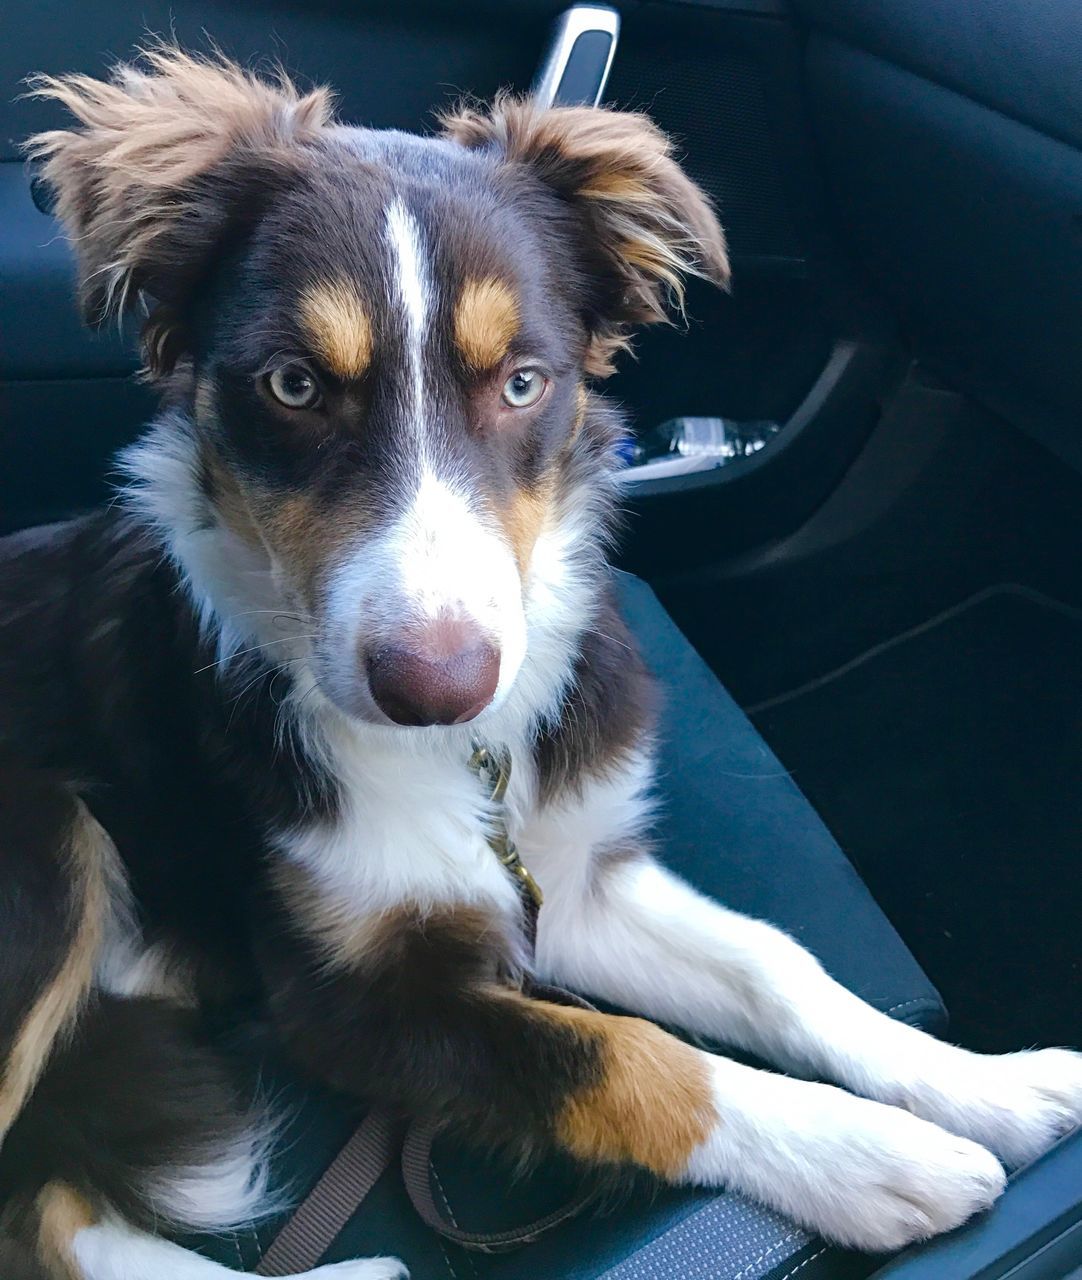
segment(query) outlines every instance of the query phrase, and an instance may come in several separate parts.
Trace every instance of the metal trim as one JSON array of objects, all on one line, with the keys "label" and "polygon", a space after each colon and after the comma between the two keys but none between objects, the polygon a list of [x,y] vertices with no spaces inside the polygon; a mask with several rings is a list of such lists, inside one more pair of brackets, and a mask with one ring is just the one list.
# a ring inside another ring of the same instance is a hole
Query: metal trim
[{"label": "metal trim", "polygon": [[620,30],[620,14],[610,6],[578,4],[565,11],[556,21],[549,51],[536,76],[531,91],[533,96],[545,106],[557,105],[559,89],[576,43],[581,35],[598,30],[610,36],[611,40],[608,56],[592,105],[596,106],[600,102],[613,63]]}]

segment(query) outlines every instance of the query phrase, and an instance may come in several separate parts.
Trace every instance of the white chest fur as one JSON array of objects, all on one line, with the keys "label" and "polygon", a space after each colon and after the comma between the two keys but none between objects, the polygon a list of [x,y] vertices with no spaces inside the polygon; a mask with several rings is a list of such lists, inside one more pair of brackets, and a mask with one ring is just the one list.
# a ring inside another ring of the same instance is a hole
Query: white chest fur
[{"label": "white chest fur", "polygon": [[[511,919],[519,915],[520,901],[514,881],[498,861],[486,838],[494,817],[482,785],[468,767],[470,740],[460,733],[410,733],[364,729],[334,729],[328,735],[326,756],[341,787],[339,810],[335,817],[278,834],[275,843],[291,862],[304,868],[327,898],[355,920],[407,907],[426,913],[455,906],[479,906]],[[520,813],[531,787],[527,770],[520,768],[514,782],[513,809]]]}]

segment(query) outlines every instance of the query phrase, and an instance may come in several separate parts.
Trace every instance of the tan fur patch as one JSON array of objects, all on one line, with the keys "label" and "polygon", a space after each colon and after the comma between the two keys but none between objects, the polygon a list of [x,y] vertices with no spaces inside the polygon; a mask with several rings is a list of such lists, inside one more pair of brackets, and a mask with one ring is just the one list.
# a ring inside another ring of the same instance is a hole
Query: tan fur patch
[{"label": "tan fur patch", "polygon": [[608,1163],[634,1162],[661,1177],[673,1179],[682,1175],[692,1154],[719,1121],[703,1054],[650,1023],[639,1019],[608,1016],[560,1006],[548,1006],[548,1016],[578,1026],[584,1035],[598,1037],[602,1046],[603,1080],[571,1097],[558,1117],[556,1131],[560,1145],[581,1160]]},{"label": "tan fur patch", "polygon": [[354,536],[363,523],[363,509],[359,503],[352,504],[347,519],[321,507],[314,495],[302,493],[287,497],[273,493],[257,501],[256,520],[273,552],[286,568],[289,581],[299,593],[305,608],[311,608],[317,592],[317,582],[324,567],[333,557],[337,548]]},{"label": "tan fur patch", "polygon": [[633,346],[630,335],[612,332],[593,335],[588,343],[584,364],[585,371],[592,377],[604,378],[614,374],[616,367],[615,360],[620,353],[631,351]]},{"label": "tan fur patch", "polygon": [[455,341],[467,364],[475,370],[490,370],[504,358],[519,327],[519,313],[517,300],[509,285],[493,277],[481,280],[471,278],[463,287],[456,306],[454,318]]},{"label": "tan fur patch", "polygon": [[371,361],[373,349],[373,335],[371,321],[353,285],[345,280],[331,280],[310,285],[303,293],[300,303],[300,317],[316,353],[333,373],[344,379],[358,379],[365,373]]},{"label": "tan fur patch", "polygon": [[73,1240],[78,1232],[95,1224],[97,1218],[89,1203],[65,1183],[54,1182],[46,1185],[38,1195],[36,1203],[38,1215],[38,1253],[42,1262],[57,1280],[82,1280],[83,1273],[74,1260],[72,1249]]},{"label": "tan fur patch", "polygon": [[37,1082],[59,1038],[69,1031],[90,991],[109,906],[109,862],[118,859],[112,843],[81,802],[77,804],[66,854],[76,915],[70,949],[58,972],[30,1009],[12,1047],[0,1081],[0,1138],[10,1128]]},{"label": "tan fur patch", "polygon": [[639,174],[625,172],[617,168],[599,171],[577,192],[580,196],[590,199],[626,201],[645,201],[651,199],[651,193],[648,185]]},{"label": "tan fur patch", "polygon": [[585,386],[580,384],[577,390],[576,413],[574,424],[574,434],[577,435],[584,425],[589,407],[590,401],[590,396]]},{"label": "tan fur patch", "polygon": [[[223,525],[244,542],[272,557],[285,571],[287,598],[283,603],[283,613],[295,608],[312,609],[320,576],[338,548],[361,534],[371,517],[371,511],[356,494],[340,507],[330,506],[310,491],[285,493],[242,481],[211,445],[202,446],[199,461],[203,482],[211,503]],[[195,391],[196,422],[212,425],[218,420],[212,385],[204,380]]]},{"label": "tan fur patch", "polygon": [[[236,536],[251,547],[257,548],[262,545],[261,536],[236,475],[211,446],[204,446],[200,456],[203,484],[209,500],[222,523]],[[197,387],[195,396],[196,420],[203,423],[214,422],[217,416],[211,399],[212,393],[206,382]]]},{"label": "tan fur patch", "polygon": [[536,542],[545,525],[551,510],[555,493],[555,483],[552,476],[544,476],[534,489],[518,489],[511,501],[499,510],[498,515],[507,538],[514,552],[520,575],[525,574]]}]

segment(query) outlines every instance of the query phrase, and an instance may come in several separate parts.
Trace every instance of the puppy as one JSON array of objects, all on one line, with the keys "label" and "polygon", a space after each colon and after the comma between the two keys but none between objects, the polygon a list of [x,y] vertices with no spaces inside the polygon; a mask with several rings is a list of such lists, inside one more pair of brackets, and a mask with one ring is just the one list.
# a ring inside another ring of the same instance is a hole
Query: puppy
[{"label": "puppy", "polygon": [[[646,850],[652,756],[649,684],[614,607],[605,556],[620,419],[593,390],[636,325],[662,321],[690,272],[726,283],[725,240],[711,209],[647,118],[595,109],[544,109],[511,97],[446,117],[436,138],[352,128],[335,122],[328,93],[260,79],[226,62],[160,48],[106,83],[80,76],[38,82],[77,122],[33,141],[78,258],[80,305],[93,325],[145,303],[144,352],[163,410],[124,457],[125,501],[84,518],[7,539],[0,569],[3,915],[0,931],[0,1180],[8,1238],[41,1274],[71,1280],[211,1280],[231,1273],[154,1235],[153,1227],[220,1229],[268,1212],[265,1125],[238,1107],[225,1070],[199,1037],[191,1006],[211,996],[259,995],[294,1061],[332,1087],[441,1118],[519,1161],[555,1149],[590,1168],[643,1168],[669,1183],[735,1187],[842,1245],[888,1250],[957,1225],[998,1197],[1004,1168],[1039,1154],[1082,1115],[1082,1060],[1061,1050],[985,1058],[938,1042],[863,1005],[782,932],[707,901],[662,869]],[[648,1022],[530,998],[533,975],[759,1054],[792,1075],[761,1072],[694,1048]],[[503,821],[546,894],[533,950],[521,884],[492,853],[496,821]],[[478,744],[514,764],[504,810],[497,814],[469,762]],[[400,1275],[397,1262],[377,1258],[309,1273],[361,1280]]]}]

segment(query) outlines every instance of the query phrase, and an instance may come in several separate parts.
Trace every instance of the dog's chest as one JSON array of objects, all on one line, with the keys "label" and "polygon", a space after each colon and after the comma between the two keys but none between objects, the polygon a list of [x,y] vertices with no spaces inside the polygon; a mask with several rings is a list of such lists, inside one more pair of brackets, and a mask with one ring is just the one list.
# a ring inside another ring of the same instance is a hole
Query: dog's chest
[{"label": "dog's chest", "polygon": [[506,821],[513,831],[528,822],[532,787],[529,770],[520,765],[505,804],[495,811],[475,773],[468,766],[469,752],[401,750],[388,741],[378,749],[341,747],[335,754],[335,770],[341,787],[337,814],[276,834],[275,844],[290,863],[305,870],[325,896],[343,912],[357,919],[411,907],[427,912],[462,906],[482,907],[509,919],[518,916],[522,904],[516,882],[498,859],[488,839],[498,821]]}]

